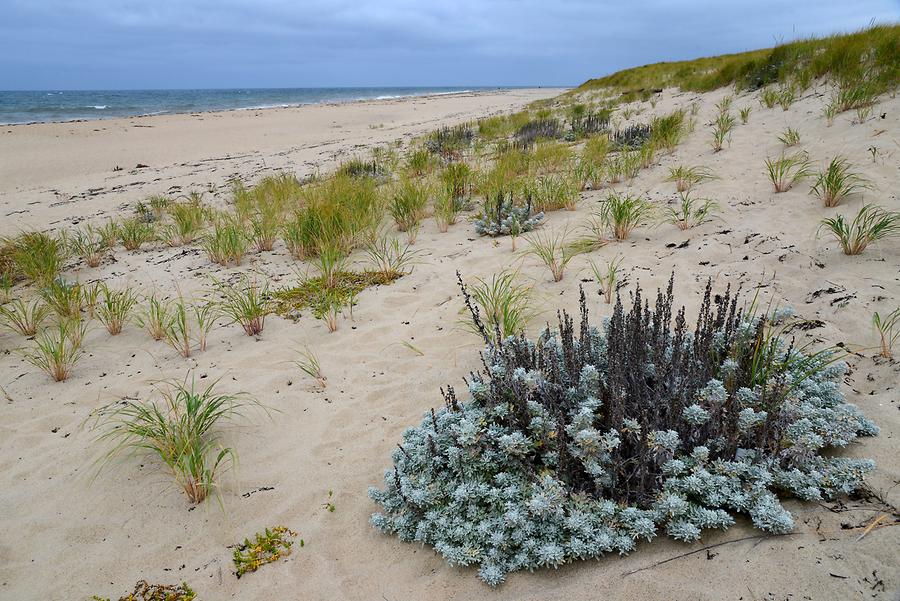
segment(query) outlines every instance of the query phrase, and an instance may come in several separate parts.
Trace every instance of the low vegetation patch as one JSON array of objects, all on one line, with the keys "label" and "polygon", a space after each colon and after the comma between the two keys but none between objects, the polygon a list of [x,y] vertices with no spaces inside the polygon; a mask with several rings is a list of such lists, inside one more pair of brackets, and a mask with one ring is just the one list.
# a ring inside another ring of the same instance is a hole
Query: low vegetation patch
[{"label": "low vegetation patch", "polygon": [[535,342],[524,337],[493,341],[475,310],[472,320],[488,344],[482,355],[485,371],[467,379],[471,400],[461,403],[451,386],[444,391],[444,408],[426,413],[419,427],[407,429],[384,475],[384,488],[368,491],[381,510],[371,517],[374,527],[408,541],[431,545],[453,565],[478,565],[480,578],[493,586],[502,583],[509,572],[559,566],[572,561],[635,551],[638,540],[651,540],[662,532],[679,541],[697,541],[705,529],[731,527],[735,514],[747,514],[758,529],[773,533],[791,532],[795,521],[778,500],[784,494],[813,502],[854,491],[874,466],[870,460],[834,456],[827,450],[851,445],[858,437],[876,435],[877,427],[841,397],[840,384],[846,367],[831,350],[813,351],[781,337],[768,318],[741,309],[741,298],[727,290],[714,296],[708,284],[694,330],[687,327],[684,309],[675,309],[672,282],[650,310],[638,288],[630,312],[618,300],[611,318],[601,331],[590,323],[583,293],[580,326],[563,313],[557,329],[547,328]]},{"label": "low vegetation patch", "polygon": [[[233,561],[236,568],[235,575],[239,578],[247,573],[254,572],[265,564],[274,562],[290,554],[297,534],[284,526],[277,526],[270,529],[266,528],[264,532],[255,534],[253,541],[246,539],[240,544],[235,547],[233,554]],[[298,542],[301,547],[305,544],[302,539]]]},{"label": "low vegetation patch", "polygon": [[323,276],[308,278],[302,281],[298,286],[271,291],[274,312],[283,317],[296,318],[297,313],[305,309],[310,309],[317,318],[323,318],[336,303],[339,308],[351,305],[360,292],[372,286],[389,284],[402,276],[399,272],[373,271],[360,272],[346,271],[339,271],[333,274],[333,285],[328,286]]}]

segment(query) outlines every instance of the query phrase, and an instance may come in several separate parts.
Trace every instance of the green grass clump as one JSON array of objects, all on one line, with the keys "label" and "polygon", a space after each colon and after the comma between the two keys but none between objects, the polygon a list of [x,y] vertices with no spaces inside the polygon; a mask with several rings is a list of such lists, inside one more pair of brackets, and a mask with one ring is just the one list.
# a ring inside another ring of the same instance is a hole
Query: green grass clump
[{"label": "green grass clump", "polygon": [[847,159],[835,156],[824,170],[819,172],[817,178],[810,191],[821,199],[826,207],[834,207],[839,205],[843,199],[852,194],[873,187],[868,180],[852,171],[852,166]]},{"label": "green grass clump", "polygon": [[84,297],[82,287],[79,283],[69,283],[61,278],[57,278],[41,289],[38,293],[50,309],[59,317],[63,319],[79,319],[83,305]]},{"label": "green grass clump", "polygon": [[700,225],[708,221],[713,218],[714,214],[718,209],[718,203],[708,198],[694,198],[689,191],[680,194],[680,200],[676,207],[667,207],[667,218],[669,222],[675,225],[682,230],[686,230]]},{"label": "green grass clump", "polygon": [[133,217],[119,221],[117,229],[119,239],[125,249],[130,251],[134,251],[140,249],[142,245],[156,239],[156,231],[153,223],[145,220],[139,217]]},{"label": "green grass clump", "polygon": [[842,215],[822,220],[820,228],[829,231],[839,242],[845,255],[856,255],[862,253],[868,245],[879,240],[900,236],[900,212],[889,211],[872,204],[867,204],[861,208],[851,222],[847,223]]},{"label": "green grass clump", "polygon": [[173,222],[163,230],[167,242],[172,246],[180,246],[191,244],[199,235],[206,223],[206,210],[198,200],[192,201],[173,203],[168,210]]},{"label": "green grass clump", "polygon": [[24,232],[7,242],[11,247],[8,253],[10,265],[9,272],[23,277],[38,286],[45,286],[51,283],[62,271],[67,255],[66,246],[61,238],[52,235],[44,232]]},{"label": "green grass clump", "polygon": [[393,191],[388,206],[388,211],[401,232],[407,232],[417,227],[425,215],[427,206],[431,193],[431,187],[424,183],[407,178],[398,182]]},{"label": "green grass clump", "polygon": [[722,150],[726,141],[730,140],[730,134],[735,125],[735,119],[729,112],[725,111],[719,113],[714,123],[711,145],[714,153]]},{"label": "green grass clump", "polygon": [[788,126],[785,131],[780,135],[778,136],[778,140],[786,147],[796,146],[800,144],[800,135],[798,131]]},{"label": "green grass clump", "polygon": [[678,110],[668,115],[654,118],[651,123],[651,134],[650,141],[654,147],[657,147],[671,154],[683,138],[685,128],[684,123],[685,114],[683,110]]},{"label": "green grass clump", "polygon": [[808,157],[805,153],[800,152],[792,155],[786,155],[782,154],[778,159],[774,159],[767,157],[765,162],[767,169],[768,176],[776,193],[782,193],[788,191],[798,182],[812,175],[810,164]]},{"label": "green grass clump", "polygon": [[[277,526],[270,529],[266,528],[264,532],[255,534],[254,540],[245,539],[243,543],[235,546],[233,554],[233,561],[236,568],[235,575],[239,578],[247,573],[254,572],[260,567],[265,564],[274,562],[281,558],[290,554],[293,543],[292,539],[298,534],[283,526]],[[299,545],[304,547],[304,542],[301,538]]]},{"label": "green grass clump", "polygon": [[564,209],[572,211],[576,210],[579,197],[579,187],[574,179],[566,176],[548,175],[524,181],[523,192],[526,198],[530,201],[534,211],[543,212]]},{"label": "green grass clump", "polygon": [[29,337],[36,334],[40,326],[50,313],[50,308],[39,300],[35,299],[31,303],[26,303],[17,297],[7,304],[0,305],[0,324],[6,327],[22,336]]},{"label": "green grass clump", "polygon": [[118,335],[122,330],[138,300],[132,288],[126,288],[122,290],[113,290],[104,283],[100,287],[102,297],[96,311],[97,317],[106,327],[110,335]]},{"label": "green grass clump", "polygon": [[558,282],[563,279],[565,268],[578,252],[567,242],[567,231],[564,229],[557,233],[539,231],[530,236],[526,237],[528,248],[524,254],[535,256],[550,270],[554,282]]},{"label": "green grass clump", "polygon": [[202,243],[203,248],[212,262],[226,267],[232,264],[239,267],[247,250],[250,239],[244,224],[240,219],[228,214],[222,214],[215,221],[212,232],[204,236]]},{"label": "green grass clump", "polygon": [[245,408],[256,403],[244,395],[219,394],[214,390],[218,382],[213,382],[205,388],[197,388],[194,380],[189,383],[172,382],[157,388],[161,401],[151,401],[126,399],[103,408],[98,414],[95,429],[101,430],[97,440],[112,444],[105,456],[106,463],[121,454],[146,453],[158,460],[193,504],[202,503],[210,494],[215,492],[219,476],[234,466],[236,456],[233,449],[222,444],[219,424],[240,416]]},{"label": "green grass clump", "polygon": [[688,167],[683,165],[679,165],[669,169],[669,175],[666,180],[675,183],[677,192],[681,193],[690,191],[697,185],[703,182],[715,179],[717,178],[706,166],[694,166]]},{"label": "green grass clump", "polygon": [[85,227],[76,229],[74,233],[69,240],[69,251],[78,256],[90,267],[94,268],[98,266],[102,260],[105,247],[103,239],[98,230],[88,223]]},{"label": "green grass clump", "polygon": [[445,191],[454,199],[461,199],[470,197],[473,184],[473,179],[474,175],[469,165],[463,162],[454,162],[447,165],[442,171],[440,177],[442,183]]},{"label": "green grass clump", "polygon": [[244,275],[236,284],[230,284],[213,278],[214,285],[222,297],[217,306],[220,312],[231,319],[233,323],[237,323],[241,325],[245,333],[249,336],[259,335],[264,329],[266,315],[271,311],[271,303],[267,281],[261,285]]},{"label": "green grass clump", "polygon": [[626,240],[634,229],[648,224],[656,215],[656,207],[652,202],[640,196],[614,192],[609,194],[603,204],[600,211],[603,222],[609,225],[616,240]]},{"label": "green grass clump", "polygon": [[891,360],[893,359],[893,348],[895,344],[900,338],[900,308],[898,308],[882,317],[877,311],[873,315],[873,324],[879,334],[880,340],[880,355],[885,358]]},{"label": "green grass clump", "polygon": [[[493,275],[488,279],[476,278],[474,283],[462,284],[461,276],[457,275],[463,290],[467,305],[471,305],[476,308],[491,342],[495,344],[510,336],[517,336],[523,333],[530,320],[537,314],[533,306],[532,287],[518,282],[518,272],[505,270]],[[471,319],[461,321],[462,325],[474,333],[481,334]]]},{"label": "green grass clump", "polygon": [[58,322],[55,328],[50,328],[40,331],[35,338],[35,348],[20,351],[27,362],[47,373],[54,381],[59,382],[67,380],[70,376],[72,370],[83,354],[82,343],[86,327],[81,321],[63,319]]}]

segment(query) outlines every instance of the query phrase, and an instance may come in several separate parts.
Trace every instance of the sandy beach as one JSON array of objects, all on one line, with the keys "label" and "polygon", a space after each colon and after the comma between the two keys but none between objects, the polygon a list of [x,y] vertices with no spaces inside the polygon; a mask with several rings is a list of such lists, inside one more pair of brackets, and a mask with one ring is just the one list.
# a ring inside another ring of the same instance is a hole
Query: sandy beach
[{"label": "sandy beach", "polygon": [[[717,176],[700,188],[721,207],[715,219],[687,231],[664,222],[572,260],[562,281],[554,283],[537,259],[512,252],[508,240],[476,236],[467,214],[444,234],[427,218],[414,244],[419,260],[412,272],[391,284],[365,290],[333,334],[307,311],[296,322],[271,315],[261,336],[251,337],[224,321],[210,332],[208,349],[186,360],[132,323],[114,338],[96,323],[87,330],[84,356],[67,382],[53,383],[14,352],[24,339],[0,329],[0,600],[119,598],[139,580],[191,584],[200,599],[385,600],[683,600],[888,599],[900,589],[900,539],[895,528],[863,529],[875,517],[890,510],[875,498],[785,503],[797,525],[790,535],[764,538],[742,517],[730,530],[704,532],[703,541],[687,545],[661,537],[630,555],[512,574],[501,588],[488,588],[471,568],[452,567],[431,549],[381,534],[367,522],[376,505],[366,496],[368,486],[379,486],[403,431],[443,402],[439,388],[449,383],[464,391],[463,377],[478,368],[479,339],[460,325],[463,307],[455,272],[469,280],[512,268],[534,286],[539,315],[527,329],[534,335],[563,308],[575,313],[581,285],[597,322],[613,311],[599,296],[588,263],[622,256],[625,298],[639,285],[650,294],[675,274],[677,299],[694,315],[707,279],[759,292],[762,302],[791,307],[809,327],[795,331],[798,341],[843,346],[851,368],[840,388],[882,431],[843,451],[849,456],[874,458],[878,466],[867,482],[888,504],[899,505],[900,363],[878,358],[871,314],[891,312],[900,302],[900,247],[896,239],[873,245],[862,256],[844,256],[834,240],[816,231],[821,219],[837,211],[849,216],[867,201],[900,211],[898,168],[900,157],[900,98],[881,97],[869,120],[857,125],[851,111],[837,116],[830,128],[820,114],[824,90],[813,85],[787,110],[760,107],[759,92],[736,94],[734,107],[753,106],[748,124],[738,124],[722,152],[710,152],[709,129],[725,90],[702,94],[666,89],[653,103],[635,101],[635,123],[697,103],[695,125],[672,155],[661,155],[633,180],[614,185],[665,206],[675,199],[667,170],[676,164],[705,165]],[[439,127],[516,110],[563,90],[518,89],[509,91],[302,107],[1,127],[0,137],[0,236],[30,229],[54,229],[130,215],[135,204],[151,195],[202,191],[206,202],[225,207],[232,178],[250,183],[283,170],[305,177],[392,141],[408,141]],[[226,392],[248,392],[263,405],[226,428],[225,440],[238,451],[239,468],[222,479],[221,501],[194,506],[146,456],[124,457],[98,476],[95,463],[105,450],[90,427],[91,411],[119,399],[148,398],[159,379],[183,379],[188,371]],[[309,266],[294,260],[280,241],[272,252],[250,254],[241,267],[219,268],[196,245],[176,248],[152,243],[133,253],[119,247],[96,268],[73,265],[65,277],[191,296],[207,288],[209,275],[227,279],[238,272],[264,274],[273,288],[295,284]],[[874,187],[848,198],[838,209],[825,209],[805,182],[774,195],[763,161],[783,151],[777,135],[793,126],[817,168],[837,154],[846,155]],[[276,523],[295,530],[305,543],[280,562],[238,579],[234,577],[230,546]],[[576,210],[549,212],[542,229],[579,231],[609,189],[582,192]],[[324,390],[291,363],[305,345],[315,350],[328,381]],[[355,252],[350,261],[363,264],[363,253]]]}]

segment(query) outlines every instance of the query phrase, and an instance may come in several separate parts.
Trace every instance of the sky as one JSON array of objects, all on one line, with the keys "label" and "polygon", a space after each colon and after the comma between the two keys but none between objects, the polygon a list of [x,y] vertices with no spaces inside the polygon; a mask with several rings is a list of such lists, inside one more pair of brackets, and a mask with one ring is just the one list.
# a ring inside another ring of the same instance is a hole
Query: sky
[{"label": "sky", "polygon": [[255,87],[573,85],[629,66],[754,49],[805,36],[858,29],[872,22],[900,22],[900,0],[688,0],[681,2],[656,0],[19,0],[0,0],[0,90],[208,88]]}]

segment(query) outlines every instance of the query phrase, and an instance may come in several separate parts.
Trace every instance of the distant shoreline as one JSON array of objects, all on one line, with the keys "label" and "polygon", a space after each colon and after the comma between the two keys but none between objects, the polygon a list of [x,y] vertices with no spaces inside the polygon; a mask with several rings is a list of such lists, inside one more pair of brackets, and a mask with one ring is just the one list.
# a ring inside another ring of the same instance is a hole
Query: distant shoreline
[{"label": "distant shoreline", "polygon": [[[245,111],[266,111],[278,109],[293,109],[311,106],[331,106],[351,104],[405,101],[412,99],[424,99],[438,97],[506,93],[512,90],[521,90],[540,89],[540,85],[532,87],[496,87],[486,88],[474,87],[457,90],[439,91],[441,90],[390,94],[384,94],[374,97],[363,97],[340,99],[326,98],[328,99],[243,106],[206,108],[200,109],[183,109],[177,108],[129,114],[99,114],[95,117],[75,117],[68,119],[37,119],[29,121],[0,121],[0,126],[9,127],[96,122],[105,122],[118,119],[141,119],[153,117],[184,115],[199,115]],[[82,106],[81,109],[94,108],[98,110],[106,110],[106,105]],[[142,91],[116,91],[106,92],[100,91],[96,93],[138,93]],[[42,93],[50,94],[53,92],[35,91],[27,93],[35,94]],[[375,90],[387,91],[392,88],[371,88]],[[21,93],[25,92],[0,92],[0,97],[4,94]],[[74,91],[79,94],[94,93],[89,91]],[[205,90],[201,92],[217,92],[218,90]],[[165,90],[147,92],[165,93]],[[412,88],[395,88],[400,91]]]}]

